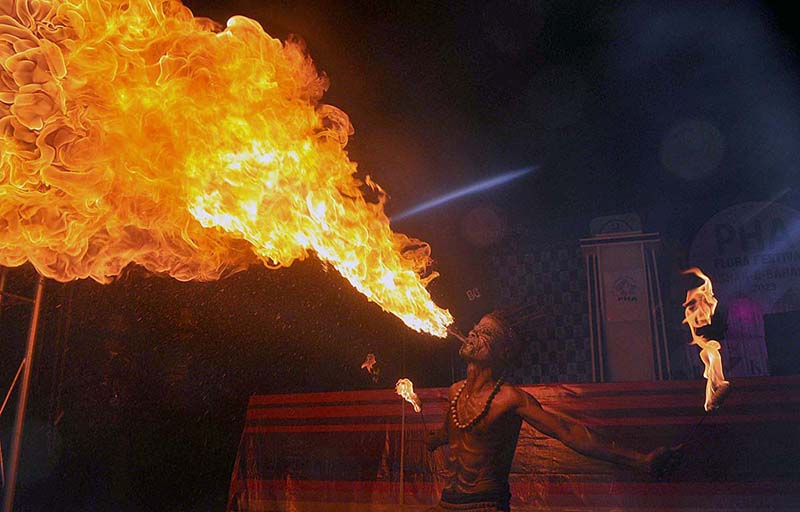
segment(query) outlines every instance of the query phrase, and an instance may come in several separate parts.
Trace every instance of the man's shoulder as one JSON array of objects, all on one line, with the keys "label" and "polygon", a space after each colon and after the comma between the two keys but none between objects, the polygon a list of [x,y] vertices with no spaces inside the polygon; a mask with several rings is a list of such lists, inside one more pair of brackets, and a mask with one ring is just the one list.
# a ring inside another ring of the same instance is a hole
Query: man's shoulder
[{"label": "man's shoulder", "polygon": [[504,383],[501,388],[500,392],[498,394],[498,398],[508,405],[511,406],[520,406],[527,402],[532,396],[528,392],[521,388],[509,383]]}]

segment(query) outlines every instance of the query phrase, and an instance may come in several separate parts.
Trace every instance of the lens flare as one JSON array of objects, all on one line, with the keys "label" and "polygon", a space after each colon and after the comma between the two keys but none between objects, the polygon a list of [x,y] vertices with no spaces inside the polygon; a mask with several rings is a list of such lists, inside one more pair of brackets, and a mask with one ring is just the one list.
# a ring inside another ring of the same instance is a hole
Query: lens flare
[{"label": "lens flare", "polygon": [[359,178],[344,149],[352,129],[347,114],[320,101],[328,85],[298,41],[281,42],[268,35],[256,21],[236,15],[223,27],[207,19],[197,18],[177,0],[0,0],[0,265],[17,266],[30,261],[42,275],[61,281],[88,277],[105,284],[132,263],[181,280],[213,280],[259,261],[272,268],[287,266],[312,254],[343,275],[356,289],[414,329],[444,337],[452,315],[434,304],[425,286],[437,275],[427,270],[431,262],[429,245],[392,231],[384,210],[385,192],[368,177]]}]

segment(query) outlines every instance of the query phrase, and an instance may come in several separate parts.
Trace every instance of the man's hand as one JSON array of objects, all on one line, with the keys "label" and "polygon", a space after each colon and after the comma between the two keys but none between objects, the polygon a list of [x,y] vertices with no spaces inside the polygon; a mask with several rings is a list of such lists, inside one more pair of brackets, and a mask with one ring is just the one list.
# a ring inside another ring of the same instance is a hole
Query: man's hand
[{"label": "man's hand", "polygon": [[683,459],[683,445],[679,445],[671,448],[665,447],[661,447],[654,450],[645,456],[643,463],[643,467],[644,471],[652,475],[658,479],[661,479],[674,472],[680,465]]},{"label": "man's hand", "polygon": [[431,452],[435,450],[440,446],[447,444],[448,440],[447,434],[445,430],[441,429],[436,431],[430,431],[426,432],[426,440],[425,440],[427,449]]}]

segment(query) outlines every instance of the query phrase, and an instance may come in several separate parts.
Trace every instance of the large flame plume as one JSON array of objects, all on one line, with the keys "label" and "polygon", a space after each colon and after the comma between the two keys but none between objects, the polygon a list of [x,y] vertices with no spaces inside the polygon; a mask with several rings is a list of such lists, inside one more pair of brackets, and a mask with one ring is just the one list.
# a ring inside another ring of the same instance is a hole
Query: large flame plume
[{"label": "large flame plume", "polygon": [[726,381],[724,376],[720,351],[721,345],[717,340],[709,340],[704,336],[697,333],[697,329],[710,325],[718,303],[713,293],[712,281],[698,267],[684,271],[684,274],[692,274],[704,281],[699,287],[687,291],[686,299],[683,305],[685,309],[685,318],[682,322],[689,325],[692,337],[692,343],[700,347],[700,357],[705,367],[704,376],[707,380],[704,408],[708,411],[719,407],[729,391],[730,383]]},{"label": "large flame plume", "polygon": [[385,193],[367,177],[360,179],[344,148],[353,130],[345,113],[319,101],[328,85],[298,41],[281,42],[269,36],[255,20],[236,16],[224,28],[209,20],[195,17],[178,0],[0,0],[0,265],[17,266],[29,261],[45,276],[62,281],[89,277],[105,284],[132,262],[180,280],[211,280],[241,269],[258,260],[270,267],[288,266],[312,253],[341,273],[356,289],[415,329],[443,337],[453,317],[433,303],[425,286],[436,274],[426,274],[431,259],[428,245],[391,231],[384,209]]}]

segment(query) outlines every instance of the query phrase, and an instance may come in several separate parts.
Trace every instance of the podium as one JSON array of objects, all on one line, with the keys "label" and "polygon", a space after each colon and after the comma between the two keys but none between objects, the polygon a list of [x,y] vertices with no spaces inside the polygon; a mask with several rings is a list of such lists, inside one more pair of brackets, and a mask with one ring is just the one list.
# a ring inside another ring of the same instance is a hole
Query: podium
[{"label": "podium", "polygon": [[667,380],[671,377],[656,254],[660,241],[659,233],[626,232],[602,233],[580,241],[586,264],[589,310],[589,328],[592,364],[593,382],[607,382]]}]

